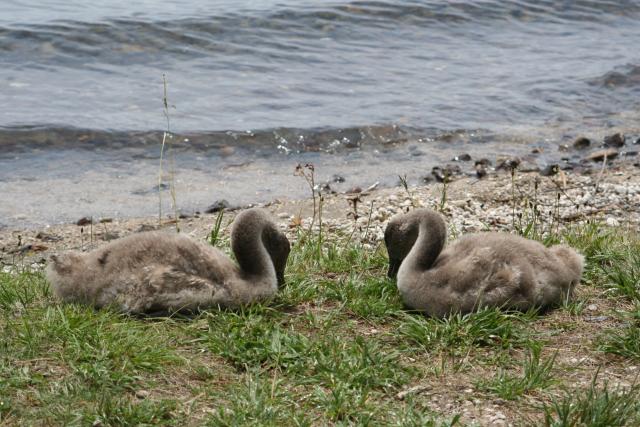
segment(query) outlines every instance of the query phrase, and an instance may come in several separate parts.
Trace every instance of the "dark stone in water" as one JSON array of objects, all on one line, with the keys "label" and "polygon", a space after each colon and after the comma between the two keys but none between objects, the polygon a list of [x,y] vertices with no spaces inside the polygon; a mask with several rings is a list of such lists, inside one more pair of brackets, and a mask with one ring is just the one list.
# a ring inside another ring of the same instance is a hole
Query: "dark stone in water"
[{"label": "dark stone in water", "polygon": [[454,157],[452,160],[453,161],[469,161],[472,159],[471,157],[468,153],[464,153]]},{"label": "dark stone in water", "polygon": [[637,151],[627,151],[623,153],[625,157],[634,157],[638,155],[640,153]]},{"label": "dark stone in water", "polygon": [[640,144],[640,137],[633,143],[636,145]]},{"label": "dark stone in water", "polygon": [[569,151],[569,146],[566,144],[562,144],[558,146],[558,151],[564,152]]},{"label": "dark stone in water", "polygon": [[545,176],[549,176],[556,175],[559,171],[559,166],[556,164],[550,164],[540,171],[540,175]]},{"label": "dark stone in water", "polygon": [[507,170],[511,170],[515,169],[520,165],[521,161],[518,157],[510,157],[508,158],[502,158],[497,160],[497,164],[496,169],[498,170],[502,169]]},{"label": "dark stone in water", "polygon": [[156,230],[156,226],[148,224],[142,224],[138,227],[137,232],[144,232]]},{"label": "dark stone in water", "polygon": [[342,176],[335,174],[337,175],[333,175],[331,181],[335,183],[342,183],[346,181],[346,179]]},{"label": "dark stone in water", "polygon": [[221,199],[216,201],[208,207],[205,209],[205,213],[214,213],[218,212],[222,210],[229,209],[231,208],[231,204],[225,199]]},{"label": "dark stone in water", "polygon": [[604,137],[604,146],[607,147],[620,147],[624,145],[625,143],[625,137],[622,133],[618,133]]},{"label": "dark stone in water", "polygon": [[584,137],[578,137],[573,143],[573,148],[581,150],[584,149],[588,148],[591,144],[591,142],[588,138]]},{"label": "dark stone in water", "polygon": [[113,219],[112,218],[104,217],[106,218],[102,218],[98,221],[101,223],[112,223],[113,221]]},{"label": "dark stone in water", "polygon": [[77,226],[85,226],[91,224],[93,222],[91,218],[87,217],[81,217],[76,223]]},{"label": "dark stone in water", "polygon": [[616,149],[610,148],[609,149],[599,150],[592,153],[586,156],[584,160],[591,161],[602,161],[606,158],[610,160],[618,156],[618,152]]}]

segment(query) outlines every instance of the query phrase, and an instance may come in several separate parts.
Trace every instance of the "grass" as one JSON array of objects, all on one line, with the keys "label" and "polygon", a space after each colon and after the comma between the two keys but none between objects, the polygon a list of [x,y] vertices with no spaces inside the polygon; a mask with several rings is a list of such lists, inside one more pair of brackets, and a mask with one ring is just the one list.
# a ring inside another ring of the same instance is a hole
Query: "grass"
[{"label": "grass", "polygon": [[574,391],[568,391],[561,397],[549,405],[544,407],[545,417],[545,425],[557,427],[584,426],[632,426],[640,424],[640,388],[636,385],[627,388],[615,387],[611,388],[607,383],[599,387],[596,383],[597,373],[589,387],[584,390]]},{"label": "grass", "polygon": [[[487,308],[475,313],[437,320],[404,310],[393,281],[386,278],[386,252],[381,246],[368,249],[347,236],[324,234],[321,242],[312,234],[301,235],[293,248],[287,270],[287,284],[273,300],[234,311],[206,311],[192,318],[144,319],[53,302],[42,273],[23,268],[0,274],[0,425],[200,425],[223,426],[248,425],[453,425],[470,423],[468,407],[477,413],[502,398],[501,409],[520,424],[577,425],[634,425],[640,416],[636,386],[613,387],[593,379],[594,367],[602,366],[601,379],[611,370],[619,377],[627,375],[625,369],[640,360],[638,277],[638,235],[589,223],[556,234],[538,233],[534,236],[548,244],[563,240],[579,249],[587,259],[586,277],[575,298],[548,314],[508,312]],[[607,323],[587,323],[590,303],[605,309]],[[219,221],[208,238],[229,248]],[[582,366],[571,359],[587,355],[594,364]],[[405,398],[396,397],[409,389]]]}]

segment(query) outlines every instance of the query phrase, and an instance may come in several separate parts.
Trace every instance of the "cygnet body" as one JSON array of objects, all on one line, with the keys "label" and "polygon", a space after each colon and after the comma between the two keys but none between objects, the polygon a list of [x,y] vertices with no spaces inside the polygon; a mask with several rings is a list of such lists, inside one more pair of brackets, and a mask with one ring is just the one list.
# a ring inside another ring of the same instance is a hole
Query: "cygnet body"
[{"label": "cygnet body", "polygon": [[461,237],[445,248],[446,226],[442,216],[433,210],[419,209],[406,214],[393,217],[385,232],[385,239],[390,261],[389,277],[397,276],[397,285],[406,306],[434,317],[443,317],[451,313],[468,313],[485,306],[521,310],[549,307],[560,303],[571,295],[575,286],[580,282],[583,268],[583,257],[570,247],[563,245],[558,245],[548,248],[538,242],[506,233],[484,232]]},{"label": "cygnet body", "polygon": [[287,237],[279,231],[266,212],[259,209],[250,209],[239,214],[233,224],[231,234],[231,246],[239,265],[235,265],[228,257],[216,248],[183,235],[161,232],[147,232],[135,234],[112,242],[103,247],[88,253],[71,252],[59,257],[53,256],[47,269],[46,274],[55,294],[64,301],[91,305],[97,308],[109,306],[126,313],[139,314],[169,313],[179,311],[192,311],[214,307],[235,307],[273,296],[284,282],[284,271],[290,247]]}]

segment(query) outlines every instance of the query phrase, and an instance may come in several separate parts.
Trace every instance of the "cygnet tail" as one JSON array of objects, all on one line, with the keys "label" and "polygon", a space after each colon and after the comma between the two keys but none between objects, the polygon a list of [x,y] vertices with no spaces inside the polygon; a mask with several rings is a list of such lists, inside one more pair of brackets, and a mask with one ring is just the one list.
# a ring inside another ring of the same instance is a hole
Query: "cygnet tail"
[{"label": "cygnet tail", "polygon": [[67,299],[72,296],[70,293],[74,287],[76,280],[74,273],[84,265],[84,261],[80,255],[73,253],[68,253],[61,257],[54,255],[50,256],[50,261],[45,271],[46,277],[50,284],[54,293],[60,298]]}]

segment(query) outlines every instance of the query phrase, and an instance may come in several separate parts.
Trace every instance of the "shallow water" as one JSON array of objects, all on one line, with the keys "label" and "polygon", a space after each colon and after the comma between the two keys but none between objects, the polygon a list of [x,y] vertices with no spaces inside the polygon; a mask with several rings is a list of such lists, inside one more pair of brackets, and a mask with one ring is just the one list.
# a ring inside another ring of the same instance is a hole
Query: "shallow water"
[{"label": "shallow water", "polygon": [[536,160],[541,166],[560,158],[556,146],[584,133],[597,139],[614,130],[634,134],[640,133],[640,1],[271,1],[217,2],[214,7],[202,1],[110,0],[89,7],[79,1],[4,1],[0,22],[0,193],[7,202],[0,204],[0,223],[18,226],[72,220],[82,216],[146,215],[157,212],[157,194],[146,191],[157,182],[159,146],[167,122],[163,110],[163,74],[167,75],[170,128],[176,135],[176,174],[180,205],[186,210],[201,209],[216,199],[227,198],[234,204],[305,195],[304,185],[291,174],[297,162],[314,162],[321,180],[337,173],[348,179],[343,185],[395,184],[400,173],[415,180],[463,151],[477,158],[530,151],[533,146],[547,148]]}]

